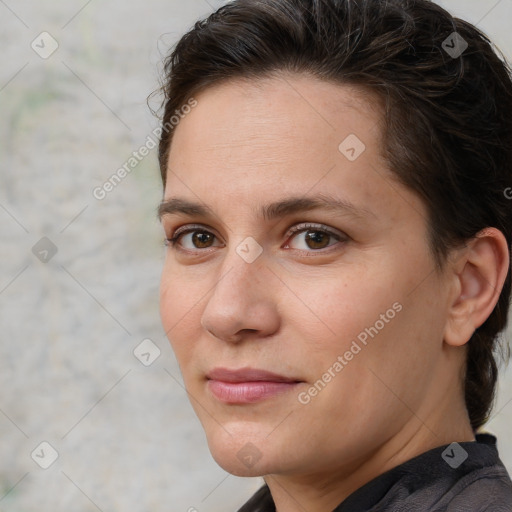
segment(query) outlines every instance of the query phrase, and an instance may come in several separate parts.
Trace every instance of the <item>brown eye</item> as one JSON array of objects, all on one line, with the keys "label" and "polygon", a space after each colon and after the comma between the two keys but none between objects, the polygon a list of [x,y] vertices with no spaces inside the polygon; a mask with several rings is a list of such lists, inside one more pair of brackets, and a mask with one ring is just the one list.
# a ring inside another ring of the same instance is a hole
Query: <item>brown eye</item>
[{"label": "brown eye", "polygon": [[290,234],[292,242],[286,244],[291,248],[309,252],[320,251],[341,242],[346,241],[347,237],[342,234],[333,232],[325,227],[306,224],[306,225],[297,226]]},{"label": "brown eye", "polygon": [[200,248],[210,247],[211,244],[214,238],[214,237],[211,233],[203,232],[197,232],[197,231],[192,233],[192,243],[195,247]]},{"label": "brown eye", "polygon": [[216,236],[212,233],[203,229],[198,229],[191,228],[184,230],[175,232],[174,237],[167,239],[167,243],[174,247],[177,245],[182,249],[192,251],[196,249],[206,249],[212,247]]},{"label": "brown eye", "polygon": [[331,235],[325,232],[309,230],[305,232],[305,244],[312,249],[321,249],[327,247]]}]

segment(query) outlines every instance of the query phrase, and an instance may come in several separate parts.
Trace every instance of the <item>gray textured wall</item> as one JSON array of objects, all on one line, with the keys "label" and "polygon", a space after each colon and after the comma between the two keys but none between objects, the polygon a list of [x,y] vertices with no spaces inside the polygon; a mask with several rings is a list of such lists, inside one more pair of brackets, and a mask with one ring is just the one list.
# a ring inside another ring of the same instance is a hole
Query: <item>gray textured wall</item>
[{"label": "gray textured wall", "polygon": [[[23,0],[1,0],[0,5],[0,176],[0,337],[0,512],[63,511],[187,511],[193,506],[198,512],[235,510],[260,484],[260,479],[240,479],[225,473],[211,460],[201,428],[187,400],[176,363],[160,325],[158,313],[158,283],[163,253],[160,229],[154,213],[161,194],[155,148],[102,200],[92,194],[145,143],[158,124],[146,107],[146,96],[157,87],[157,67],[162,53],[195,21],[223,3],[210,0],[149,0],[129,4],[118,0],[77,0],[62,2]],[[482,27],[512,58],[512,0],[445,0],[442,5]],[[512,439],[509,431],[512,418],[512,371],[502,376],[496,414],[487,428],[499,436],[502,457],[512,471]],[[147,367],[134,356],[133,350],[145,339],[151,339],[161,355]],[[52,450],[41,442],[48,442],[59,454],[52,464]]]}]

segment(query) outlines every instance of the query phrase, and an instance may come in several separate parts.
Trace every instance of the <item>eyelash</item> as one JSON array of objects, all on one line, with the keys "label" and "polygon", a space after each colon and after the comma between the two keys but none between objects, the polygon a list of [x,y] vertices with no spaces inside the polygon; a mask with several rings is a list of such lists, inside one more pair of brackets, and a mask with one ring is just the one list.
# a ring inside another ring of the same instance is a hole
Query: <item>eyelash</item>
[{"label": "eyelash", "polygon": [[[339,242],[347,241],[348,237],[343,234],[339,234],[331,230],[325,226],[306,223],[298,225],[292,230],[287,233],[287,239],[291,237],[306,231],[312,231],[326,234],[334,238]],[[165,245],[175,249],[181,237],[188,233],[199,232],[215,235],[200,225],[194,225],[182,230],[178,229],[174,232],[172,238],[165,238]],[[301,252],[321,253],[326,252],[337,244],[327,246],[326,248],[316,250],[312,249],[308,251],[303,251]],[[192,252],[206,250],[198,248]],[[191,249],[182,249],[185,251],[190,253]]]}]

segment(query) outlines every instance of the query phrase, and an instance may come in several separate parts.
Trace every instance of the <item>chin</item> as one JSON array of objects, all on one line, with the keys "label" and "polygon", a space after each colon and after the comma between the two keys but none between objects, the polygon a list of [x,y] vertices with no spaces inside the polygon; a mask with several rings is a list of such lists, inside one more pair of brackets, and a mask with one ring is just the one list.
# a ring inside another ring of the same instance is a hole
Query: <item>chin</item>
[{"label": "chin", "polygon": [[261,477],[273,472],[268,470],[261,464],[251,468],[243,466],[240,462],[233,454],[225,454],[217,455],[212,452],[212,455],[215,461],[222,469],[231,474],[238,477]]},{"label": "chin", "polygon": [[274,472],[275,468],[271,461],[275,456],[275,449],[266,437],[268,433],[264,434],[256,429],[254,424],[244,426],[237,423],[236,428],[231,428],[228,424],[225,429],[218,424],[214,427],[205,429],[208,445],[213,458],[220,467],[232,475],[243,477],[253,477],[262,476]]}]

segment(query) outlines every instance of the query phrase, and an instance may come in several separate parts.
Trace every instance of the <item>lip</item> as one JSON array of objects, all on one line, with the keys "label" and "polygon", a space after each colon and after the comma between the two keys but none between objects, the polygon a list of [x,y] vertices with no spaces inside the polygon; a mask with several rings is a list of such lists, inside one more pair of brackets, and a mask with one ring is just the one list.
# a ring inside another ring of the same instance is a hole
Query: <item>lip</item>
[{"label": "lip", "polygon": [[247,382],[258,382],[262,381],[271,382],[300,382],[296,379],[287,377],[268,371],[248,367],[239,369],[216,368],[210,371],[206,376],[208,379],[234,383]]},{"label": "lip", "polygon": [[234,369],[220,368],[215,368],[206,374],[208,388],[215,398],[222,402],[233,404],[253,403],[267,399],[283,393],[289,391],[301,382],[297,379],[288,377],[264,370],[249,368]]}]

